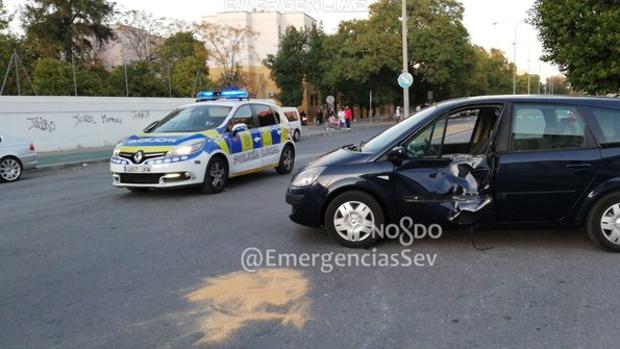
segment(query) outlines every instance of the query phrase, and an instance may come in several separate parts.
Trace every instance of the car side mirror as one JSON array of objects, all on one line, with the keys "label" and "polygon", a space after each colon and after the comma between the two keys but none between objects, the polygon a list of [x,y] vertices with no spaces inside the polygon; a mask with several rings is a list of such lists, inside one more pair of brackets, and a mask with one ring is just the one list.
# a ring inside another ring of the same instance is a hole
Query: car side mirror
[{"label": "car side mirror", "polygon": [[243,132],[248,130],[248,126],[244,123],[238,123],[233,126],[231,132],[233,137],[235,137],[238,133]]},{"label": "car side mirror", "polygon": [[401,160],[405,158],[406,158],[406,149],[402,146],[396,146],[388,152],[388,158],[392,160]]},{"label": "car side mirror", "polygon": [[153,122],[146,127],[143,131],[145,133],[147,133],[151,131],[159,122],[160,121],[156,121],[154,122]]}]

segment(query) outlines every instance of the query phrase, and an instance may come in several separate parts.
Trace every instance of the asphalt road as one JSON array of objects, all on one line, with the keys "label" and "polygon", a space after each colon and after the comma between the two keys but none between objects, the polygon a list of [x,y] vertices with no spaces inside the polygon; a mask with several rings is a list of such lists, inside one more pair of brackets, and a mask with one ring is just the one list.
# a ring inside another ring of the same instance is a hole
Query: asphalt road
[{"label": "asphalt road", "polygon": [[[482,252],[473,248],[469,232],[449,232],[440,239],[415,242],[412,252],[437,255],[434,267],[338,267],[326,274],[319,267],[261,270],[255,274],[242,273],[240,258],[243,250],[250,247],[300,253],[367,253],[344,249],[329,240],[322,232],[298,226],[288,220],[289,208],[283,199],[290,176],[277,176],[273,170],[232,180],[224,194],[206,197],[191,190],[151,192],[137,195],[112,187],[106,163],[92,166],[28,174],[21,182],[0,186],[0,348],[357,348],[568,347],[575,348],[616,347],[618,340],[618,314],[620,310],[618,255],[600,251],[579,231],[477,232],[473,237],[478,246],[493,248]],[[341,144],[356,143],[380,130],[367,129],[357,132],[307,140],[299,144],[298,166]],[[403,248],[393,241],[377,245],[377,253],[398,253]]]}]

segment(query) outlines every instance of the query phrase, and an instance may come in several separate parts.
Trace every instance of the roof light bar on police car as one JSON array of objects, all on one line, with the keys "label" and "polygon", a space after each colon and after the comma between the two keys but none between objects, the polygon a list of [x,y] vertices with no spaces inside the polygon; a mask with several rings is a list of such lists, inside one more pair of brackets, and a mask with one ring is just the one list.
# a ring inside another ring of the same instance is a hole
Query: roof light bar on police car
[{"label": "roof light bar on police car", "polygon": [[249,94],[246,90],[240,89],[230,89],[232,90],[216,91],[200,91],[197,95],[197,102],[218,100],[219,99],[239,99],[237,100],[249,99]]}]

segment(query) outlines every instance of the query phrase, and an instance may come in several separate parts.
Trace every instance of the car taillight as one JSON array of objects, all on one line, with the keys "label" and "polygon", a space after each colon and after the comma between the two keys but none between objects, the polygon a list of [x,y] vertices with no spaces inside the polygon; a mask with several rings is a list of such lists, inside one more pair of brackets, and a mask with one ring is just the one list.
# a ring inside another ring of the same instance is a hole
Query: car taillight
[{"label": "car taillight", "polygon": [[32,153],[33,152],[35,151],[35,147],[33,143],[31,143],[29,147],[29,149]]}]

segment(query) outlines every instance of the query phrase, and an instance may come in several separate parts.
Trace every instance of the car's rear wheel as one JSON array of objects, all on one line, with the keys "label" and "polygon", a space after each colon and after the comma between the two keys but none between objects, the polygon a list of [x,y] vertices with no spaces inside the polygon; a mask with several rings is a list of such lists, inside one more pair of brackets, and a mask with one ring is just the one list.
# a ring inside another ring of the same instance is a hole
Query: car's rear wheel
[{"label": "car's rear wheel", "polygon": [[608,250],[616,252],[620,252],[620,193],[612,193],[602,198],[594,205],[589,214],[586,224],[586,231],[591,239],[600,246]]},{"label": "car's rear wheel", "polygon": [[276,171],[280,174],[288,174],[293,170],[295,161],[295,152],[293,148],[289,143],[284,148],[281,154],[278,167],[276,167]]},{"label": "car's rear wheel", "polygon": [[345,247],[360,248],[366,248],[375,244],[378,239],[375,228],[380,228],[384,223],[384,213],[379,203],[369,194],[359,191],[350,191],[339,195],[331,201],[326,210],[325,217],[325,225],[329,236],[334,240]]},{"label": "car's rear wheel", "polygon": [[222,157],[218,156],[212,157],[207,166],[205,174],[203,183],[201,187],[201,191],[206,194],[212,194],[219,193],[223,191],[226,185],[228,178],[228,167],[226,161]]},{"label": "car's rear wheel", "polygon": [[293,140],[296,142],[299,142],[301,138],[301,134],[299,130],[297,128],[294,132],[293,136]]},{"label": "car's rear wheel", "polygon": [[0,160],[0,182],[13,182],[18,180],[21,176],[23,172],[23,167],[21,163],[17,158],[8,156]]}]

